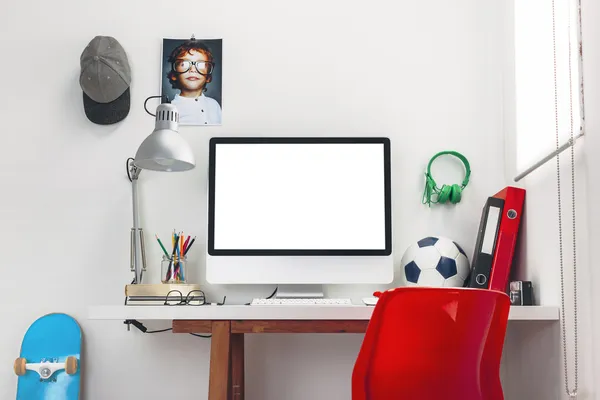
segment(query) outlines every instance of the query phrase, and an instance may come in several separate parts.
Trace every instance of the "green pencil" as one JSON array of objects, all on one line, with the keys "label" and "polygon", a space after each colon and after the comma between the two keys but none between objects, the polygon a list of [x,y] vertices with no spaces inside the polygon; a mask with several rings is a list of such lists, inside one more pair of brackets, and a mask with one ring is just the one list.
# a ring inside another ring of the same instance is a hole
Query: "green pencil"
[{"label": "green pencil", "polygon": [[157,234],[155,235],[157,240],[163,251],[166,257],[169,258],[169,255],[162,243],[160,239],[159,239]]}]

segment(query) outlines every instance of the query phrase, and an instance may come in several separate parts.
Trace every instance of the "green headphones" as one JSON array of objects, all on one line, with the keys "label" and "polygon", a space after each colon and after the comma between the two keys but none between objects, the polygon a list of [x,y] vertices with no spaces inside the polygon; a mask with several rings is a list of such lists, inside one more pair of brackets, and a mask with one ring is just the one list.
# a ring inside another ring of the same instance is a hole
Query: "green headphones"
[{"label": "green headphones", "polygon": [[[429,162],[425,176],[426,176],[426,180],[422,203],[425,204],[431,205],[431,203],[445,203],[449,201],[452,204],[456,204],[460,202],[463,190],[468,184],[471,172],[468,160],[460,153],[453,151],[442,151],[433,156]],[[444,184],[440,189],[431,175],[430,169],[433,162],[439,156],[448,154],[455,156],[463,162],[466,172],[465,177],[461,185],[456,184],[448,185]],[[433,194],[437,195],[436,200],[432,200]]]}]

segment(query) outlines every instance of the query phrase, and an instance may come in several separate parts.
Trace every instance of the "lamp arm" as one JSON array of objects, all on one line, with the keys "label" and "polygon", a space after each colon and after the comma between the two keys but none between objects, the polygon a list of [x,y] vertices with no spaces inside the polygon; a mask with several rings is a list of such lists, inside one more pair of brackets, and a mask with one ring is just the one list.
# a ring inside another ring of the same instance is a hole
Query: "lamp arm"
[{"label": "lamp arm", "polygon": [[[128,168],[128,173],[132,186],[132,195],[133,225],[131,239],[131,246],[132,272],[134,272],[134,283],[142,283],[143,273],[146,269],[146,264],[144,240],[143,233],[139,223],[138,189],[138,178],[142,170],[132,164]],[[142,267],[140,270],[140,259],[142,263]]]},{"label": "lamp arm", "polygon": [[134,265],[134,283],[140,283],[140,274],[139,261],[140,257],[139,252],[138,239],[139,219],[138,202],[137,177],[133,178],[132,176],[132,187],[133,219],[133,249],[132,249]]}]

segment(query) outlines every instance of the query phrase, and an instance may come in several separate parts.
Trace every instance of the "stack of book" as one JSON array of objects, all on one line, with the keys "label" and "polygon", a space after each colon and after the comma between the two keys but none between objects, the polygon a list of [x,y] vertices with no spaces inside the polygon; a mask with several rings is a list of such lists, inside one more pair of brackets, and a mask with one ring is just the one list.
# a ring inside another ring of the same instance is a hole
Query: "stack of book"
[{"label": "stack of book", "polygon": [[130,284],[125,286],[126,305],[165,305],[165,301],[169,304],[176,304],[193,296],[196,299],[204,296],[198,284],[164,284]]}]

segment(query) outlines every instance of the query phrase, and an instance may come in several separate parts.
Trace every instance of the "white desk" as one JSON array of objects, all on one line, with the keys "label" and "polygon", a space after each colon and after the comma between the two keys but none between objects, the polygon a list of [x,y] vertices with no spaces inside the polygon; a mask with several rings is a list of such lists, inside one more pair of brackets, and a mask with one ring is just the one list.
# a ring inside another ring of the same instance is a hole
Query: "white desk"
[{"label": "white desk", "polygon": [[[93,306],[88,309],[88,318],[99,320],[123,320],[127,319],[148,320],[283,320],[369,320],[374,307],[361,305],[343,306],[252,306],[239,305],[207,306],[128,306],[121,305],[108,306]],[[512,306],[510,310],[509,321],[550,321],[559,319],[559,308],[550,306]]]},{"label": "white desk", "polygon": [[[345,306],[251,306],[243,305],[203,306],[98,306],[90,307],[88,311],[90,319],[101,320],[172,320],[172,332],[177,333],[212,333],[209,386],[209,400],[244,400],[244,334],[249,333],[364,333],[366,329],[374,307],[361,305]],[[559,317],[559,307],[527,306],[514,306],[510,308],[509,321],[557,321]]]}]

